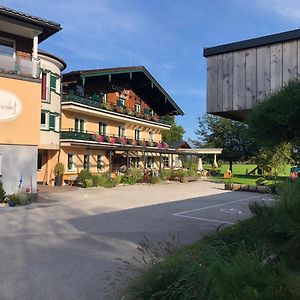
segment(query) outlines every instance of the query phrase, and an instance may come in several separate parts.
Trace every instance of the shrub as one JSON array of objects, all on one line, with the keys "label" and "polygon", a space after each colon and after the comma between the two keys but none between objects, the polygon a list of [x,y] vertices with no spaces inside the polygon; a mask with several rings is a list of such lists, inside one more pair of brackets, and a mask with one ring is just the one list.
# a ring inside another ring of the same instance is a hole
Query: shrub
[{"label": "shrub", "polygon": [[82,170],[79,174],[77,178],[77,182],[78,182],[84,187],[86,187],[86,181],[87,179],[91,179],[92,178],[92,174],[86,169]]},{"label": "shrub", "polygon": [[64,173],[64,165],[62,163],[58,162],[57,162],[54,168],[54,171],[53,171],[56,176],[62,176]]},{"label": "shrub", "polygon": [[172,170],[170,169],[163,169],[162,172],[162,179],[164,180],[168,180],[172,178]]},{"label": "shrub", "polygon": [[256,185],[264,185],[264,184],[266,181],[267,180],[263,177],[259,177],[255,182]]},{"label": "shrub", "polygon": [[0,180],[0,203],[5,197],[5,195],[6,193],[3,188],[3,184]]},{"label": "shrub", "polygon": [[128,175],[125,175],[121,177],[121,183],[127,184],[131,185],[136,183],[137,181],[135,180],[137,179]]},{"label": "shrub", "polygon": [[180,181],[182,178],[187,176],[188,175],[188,171],[185,169],[178,169],[180,170],[175,170],[173,174],[174,179],[175,178],[179,178]]},{"label": "shrub", "polygon": [[151,179],[150,183],[153,184],[157,184],[161,182],[161,178],[158,176],[153,176]]},{"label": "shrub", "polygon": [[12,206],[20,206],[27,205],[33,202],[34,198],[34,195],[30,193],[27,193],[23,191],[21,191],[17,193],[9,196],[9,202],[13,203],[12,204]]},{"label": "shrub", "polygon": [[93,179],[91,178],[87,178],[89,179],[85,179],[85,186],[86,188],[90,188],[94,186],[93,183]]},{"label": "shrub", "polygon": [[136,182],[140,182],[143,178],[143,171],[139,168],[129,168],[128,173],[128,175],[136,179]]}]

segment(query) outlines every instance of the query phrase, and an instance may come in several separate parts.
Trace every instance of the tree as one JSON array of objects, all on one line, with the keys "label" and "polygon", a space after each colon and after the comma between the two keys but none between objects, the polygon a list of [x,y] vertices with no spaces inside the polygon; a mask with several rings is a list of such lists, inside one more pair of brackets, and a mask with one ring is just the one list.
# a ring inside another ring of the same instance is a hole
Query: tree
[{"label": "tree", "polygon": [[198,118],[198,128],[195,132],[197,139],[192,142],[199,147],[212,147],[223,148],[222,154],[220,157],[224,160],[229,161],[231,171],[233,161],[243,161],[248,160],[258,153],[258,148],[254,140],[248,137],[248,128],[247,124],[231,120],[216,116],[206,114]]},{"label": "tree", "polygon": [[296,147],[300,147],[300,132],[299,128],[300,108],[300,81],[290,81],[279,91],[272,94],[254,108],[251,113],[247,121],[251,135],[263,146],[270,148],[274,147],[283,143],[290,143]]},{"label": "tree", "polygon": [[259,152],[259,154],[255,157],[255,161],[257,165],[270,175],[277,177],[280,172],[284,171],[286,164],[291,158],[291,145],[286,143],[284,143],[272,148],[262,148]]},{"label": "tree", "polygon": [[176,125],[175,118],[176,117],[170,116],[169,119],[171,126],[170,130],[164,130],[162,133],[162,140],[167,143],[179,141],[183,139],[183,136],[185,132],[184,128],[181,126]]}]

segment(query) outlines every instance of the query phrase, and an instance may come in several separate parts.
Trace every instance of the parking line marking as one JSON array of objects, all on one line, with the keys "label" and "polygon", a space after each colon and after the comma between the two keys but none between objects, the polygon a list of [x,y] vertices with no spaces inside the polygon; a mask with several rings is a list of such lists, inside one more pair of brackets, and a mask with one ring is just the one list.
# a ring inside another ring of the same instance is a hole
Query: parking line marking
[{"label": "parking line marking", "polygon": [[203,221],[212,222],[223,224],[229,224],[231,225],[236,224],[231,222],[226,221],[222,221],[210,219],[201,218],[197,217],[183,215],[177,214],[172,215],[174,216],[186,218],[195,219]]},{"label": "parking line marking", "polygon": [[254,196],[246,198],[241,199],[228,202],[220,204],[210,206],[196,209],[185,211],[174,214],[172,215],[180,215],[192,212],[203,210],[207,209],[212,208],[223,206],[229,204],[235,203],[243,201],[248,200],[255,198],[261,197],[261,195],[256,195],[258,196]]}]

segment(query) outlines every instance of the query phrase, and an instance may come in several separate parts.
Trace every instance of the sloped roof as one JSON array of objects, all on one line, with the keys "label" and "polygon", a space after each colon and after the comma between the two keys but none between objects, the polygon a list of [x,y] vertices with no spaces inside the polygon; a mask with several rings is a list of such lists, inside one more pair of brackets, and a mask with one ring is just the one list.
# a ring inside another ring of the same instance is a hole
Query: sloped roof
[{"label": "sloped roof", "polygon": [[179,114],[184,115],[184,113],[181,109],[172,98],[166,91],[151,74],[144,66],[131,66],[127,67],[123,67],[107,68],[101,69],[83,70],[79,70],[73,71],[63,74],[64,78],[75,76],[79,76],[83,78],[101,76],[108,75],[132,73],[143,73],[149,80],[152,84],[156,86],[158,90],[162,93],[169,103],[175,108],[178,113]]},{"label": "sloped roof", "polygon": [[30,24],[41,27],[43,31],[39,36],[39,42],[40,42],[46,39],[55,33],[61,30],[62,28],[60,24],[40,17],[35,16],[15,10],[4,6],[0,6],[0,16],[3,16],[11,18],[15,20],[21,21],[25,23]]}]

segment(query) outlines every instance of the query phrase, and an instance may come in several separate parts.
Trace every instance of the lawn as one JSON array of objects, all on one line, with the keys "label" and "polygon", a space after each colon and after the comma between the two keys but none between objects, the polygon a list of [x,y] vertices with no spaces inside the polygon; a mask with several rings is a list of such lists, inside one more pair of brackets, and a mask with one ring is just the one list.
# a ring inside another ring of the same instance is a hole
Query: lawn
[{"label": "lawn", "polygon": [[[233,175],[232,182],[241,184],[254,185],[256,180],[260,177],[262,176],[258,175],[245,175],[249,172],[255,168],[257,166],[254,164],[234,164],[233,167]],[[211,180],[220,182],[224,182],[223,173],[229,169],[229,164],[223,164],[217,169],[220,170],[220,175],[214,176],[210,178]],[[291,165],[286,165],[285,170],[279,174],[278,178],[275,180],[279,181],[283,181],[288,177],[289,177]],[[266,179],[270,182],[268,183],[273,183],[275,182],[274,178],[270,177],[267,176]],[[203,165],[204,169],[210,169],[213,168],[209,165]]]},{"label": "lawn", "polygon": [[242,299],[265,300],[273,300],[300,299],[300,254],[299,250],[300,244],[300,179],[298,181],[282,185],[280,196],[272,206],[253,204],[249,206],[253,216],[248,220],[218,231],[217,233],[193,244],[176,251],[168,256],[163,260],[156,258],[149,263],[147,269],[129,283],[126,299],[154,300],[163,299],[184,299],[188,300],[205,299],[221,300],[226,299],[235,300]]}]

